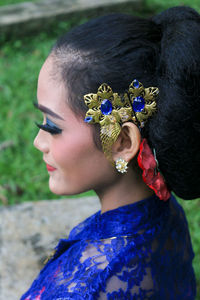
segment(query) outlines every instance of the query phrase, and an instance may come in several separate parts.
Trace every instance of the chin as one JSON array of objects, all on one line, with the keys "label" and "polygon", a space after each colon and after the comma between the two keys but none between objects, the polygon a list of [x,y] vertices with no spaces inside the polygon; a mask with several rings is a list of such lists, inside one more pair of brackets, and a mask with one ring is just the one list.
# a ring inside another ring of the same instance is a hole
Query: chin
[{"label": "chin", "polygon": [[56,179],[51,176],[49,178],[49,188],[51,192],[57,195],[66,196],[70,196],[77,195],[81,193],[87,192],[87,191],[91,190],[91,187],[86,186],[82,186],[75,184],[69,183],[71,184],[67,184],[67,181],[59,179],[56,178]]},{"label": "chin", "polygon": [[52,193],[57,195],[64,196],[70,196],[75,195],[80,193],[79,191],[67,190],[66,189],[66,184],[62,184],[59,180],[59,182],[55,182],[50,176],[49,183],[49,188]]},{"label": "chin", "polygon": [[49,188],[51,192],[57,195],[63,195],[63,189],[60,185],[60,183],[57,183],[55,180],[54,181],[50,175],[49,182]]},{"label": "chin", "polygon": [[50,185],[49,184],[49,188],[52,193],[58,195],[63,195],[58,188],[53,187]]}]

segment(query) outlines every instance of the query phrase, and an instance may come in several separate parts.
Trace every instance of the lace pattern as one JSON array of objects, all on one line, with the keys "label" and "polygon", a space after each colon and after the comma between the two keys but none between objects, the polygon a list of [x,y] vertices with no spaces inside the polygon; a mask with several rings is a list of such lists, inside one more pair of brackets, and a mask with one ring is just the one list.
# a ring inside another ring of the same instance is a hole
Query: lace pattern
[{"label": "lace pattern", "polygon": [[49,299],[58,300],[72,299],[76,300],[91,299],[155,299],[171,300],[186,299],[195,299],[196,290],[194,273],[192,267],[192,260],[194,256],[189,235],[187,222],[183,211],[181,207],[173,196],[166,202],[159,201],[156,195],[138,202],[102,214],[98,212],[74,228],[71,232],[68,239],[61,239],[56,249],[56,253],[43,269],[28,291],[22,296],[21,300],[45,300]]}]

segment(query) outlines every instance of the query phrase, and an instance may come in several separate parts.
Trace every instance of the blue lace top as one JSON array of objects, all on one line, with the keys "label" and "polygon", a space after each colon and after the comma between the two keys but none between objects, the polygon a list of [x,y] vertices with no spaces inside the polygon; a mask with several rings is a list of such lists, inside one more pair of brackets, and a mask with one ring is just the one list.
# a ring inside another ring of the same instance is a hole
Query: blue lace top
[{"label": "blue lace top", "polygon": [[160,201],[155,195],[136,203],[128,205],[103,213],[98,212],[87,219],[72,230],[68,239],[62,239],[57,246],[55,254],[43,269],[28,291],[22,296],[21,300],[47,300],[51,299],[55,300],[112,299],[147,299],[172,300],[195,299],[196,292],[194,272],[192,266],[192,260],[194,256],[189,235],[187,222],[182,208],[173,196],[166,202]]}]

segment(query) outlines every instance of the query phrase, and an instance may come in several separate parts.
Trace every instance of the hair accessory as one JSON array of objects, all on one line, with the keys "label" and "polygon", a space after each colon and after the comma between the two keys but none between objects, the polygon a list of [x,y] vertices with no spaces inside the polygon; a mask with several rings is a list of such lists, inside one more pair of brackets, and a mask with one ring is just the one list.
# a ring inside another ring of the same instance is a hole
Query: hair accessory
[{"label": "hair accessory", "polygon": [[169,191],[165,182],[164,178],[158,169],[158,163],[151,150],[146,139],[143,139],[140,145],[140,150],[137,158],[138,162],[138,164],[143,171],[142,176],[144,181],[150,188],[154,190],[155,194],[162,200],[167,201],[170,197],[170,191]]},{"label": "hair accessory", "polygon": [[159,92],[158,88],[154,87],[144,88],[141,82],[135,79],[130,85],[128,90],[123,94],[113,93],[112,89],[108,84],[104,83],[99,87],[96,94],[91,93],[84,96],[84,100],[89,109],[88,110],[85,117],[85,122],[92,124],[96,123],[100,123],[100,136],[103,150],[107,158],[112,162],[111,152],[113,143],[116,141],[121,131],[121,127],[123,123],[129,121],[133,121],[138,127],[142,128],[147,120],[156,110],[156,98]]},{"label": "hair accessory", "polygon": [[118,158],[115,163],[116,164],[116,168],[118,172],[122,173],[126,173],[128,168],[128,162],[125,160],[121,158]]}]

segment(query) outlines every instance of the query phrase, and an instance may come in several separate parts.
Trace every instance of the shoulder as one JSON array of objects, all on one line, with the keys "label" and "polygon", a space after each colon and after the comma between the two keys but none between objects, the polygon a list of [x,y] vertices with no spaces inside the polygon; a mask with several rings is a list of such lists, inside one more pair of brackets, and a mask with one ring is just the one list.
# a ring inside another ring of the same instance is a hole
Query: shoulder
[{"label": "shoulder", "polygon": [[[128,295],[137,295],[142,292],[150,297],[154,290],[154,284],[149,263],[149,257],[150,249],[140,247],[138,248],[134,240],[134,237],[129,237],[125,236],[123,237],[119,237],[103,239],[93,242],[89,242],[82,254],[81,261],[82,267],[88,265],[85,269],[90,279],[90,285],[88,285],[88,293],[91,294],[92,292],[95,299],[124,299],[128,299]],[[118,298],[123,296],[125,298]]]}]

